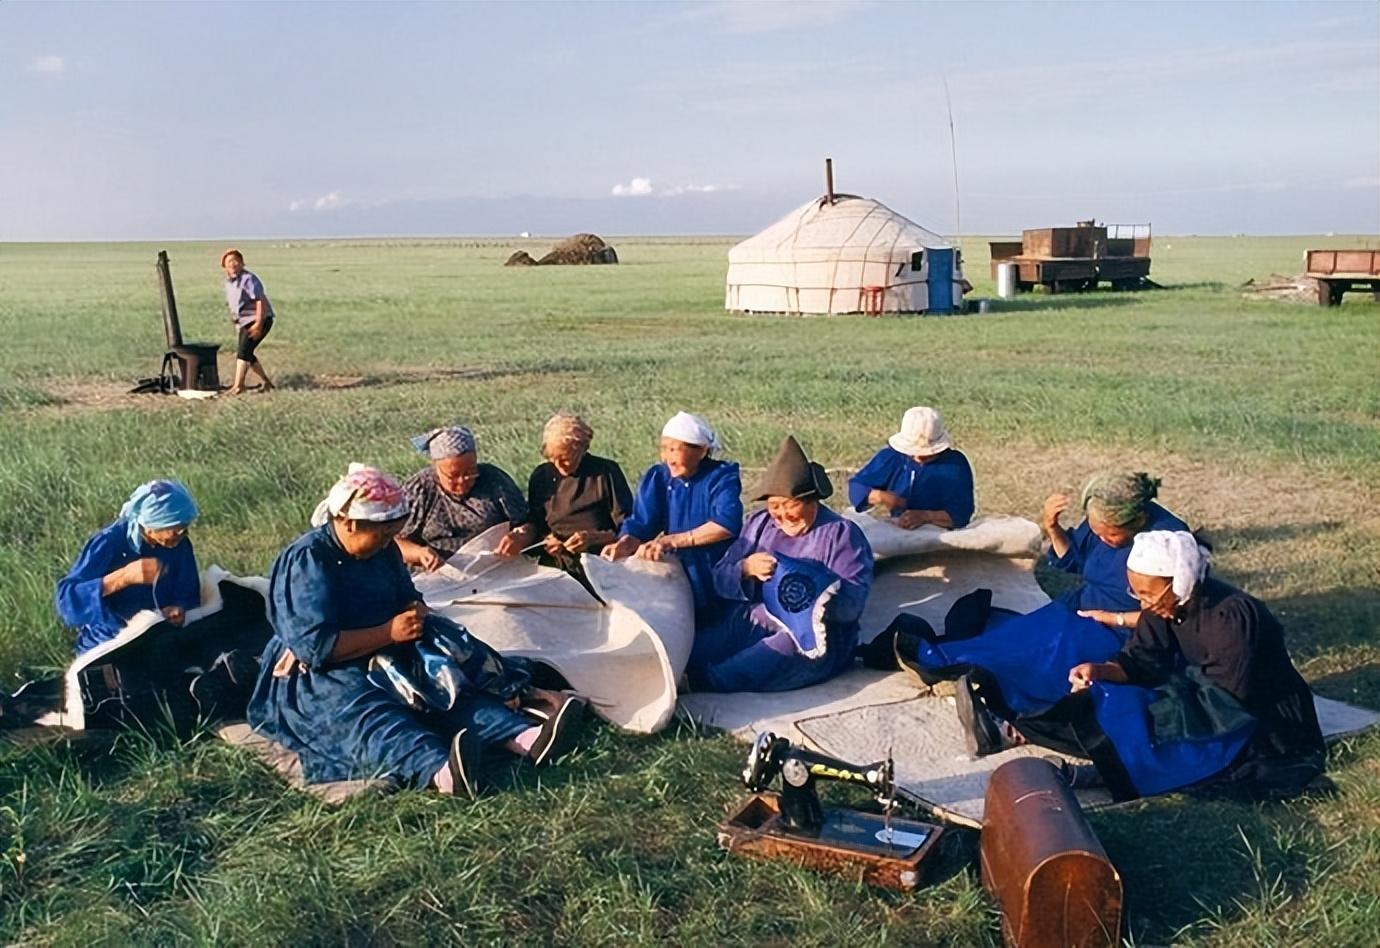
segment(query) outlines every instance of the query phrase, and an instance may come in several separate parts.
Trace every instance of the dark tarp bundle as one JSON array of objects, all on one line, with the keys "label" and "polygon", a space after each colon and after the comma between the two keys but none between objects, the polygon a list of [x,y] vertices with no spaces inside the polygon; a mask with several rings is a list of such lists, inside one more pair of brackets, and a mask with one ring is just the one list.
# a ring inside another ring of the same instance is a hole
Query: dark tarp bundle
[{"label": "dark tarp bundle", "polygon": [[517,656],[505,657],[474,637],[462,626],[440,615],[430,614],[425,619],[422,637],[413,642],[395,646],[378,653],[369,662],[368,679],[376,686],[396,695],[414,710],[451,711],[464,694],[485,694],[506,701],[519,697],[532,685],[533,662]]}]

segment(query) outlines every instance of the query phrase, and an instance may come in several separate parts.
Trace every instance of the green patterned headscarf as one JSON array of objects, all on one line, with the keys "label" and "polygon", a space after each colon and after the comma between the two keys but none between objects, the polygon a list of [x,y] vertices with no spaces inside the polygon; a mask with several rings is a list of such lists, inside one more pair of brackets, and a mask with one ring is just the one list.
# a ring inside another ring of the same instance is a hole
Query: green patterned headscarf
[{"label": "green patterned headscarf", "polygon": [[1129,524],[1145,513],[1147,506],[1156,495],[1161,481],[1143,472],[1129,473],[1120,472],[1095,475],[1087,484],[1082,495],[1082,505],[1087,514],[1108,525],[1117,527]]}]

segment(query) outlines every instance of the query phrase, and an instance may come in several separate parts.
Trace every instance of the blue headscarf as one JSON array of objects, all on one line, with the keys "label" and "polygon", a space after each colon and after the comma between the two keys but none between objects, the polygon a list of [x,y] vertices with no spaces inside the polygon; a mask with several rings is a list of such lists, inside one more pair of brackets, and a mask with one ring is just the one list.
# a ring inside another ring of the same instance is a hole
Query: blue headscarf
[{"label": "blue headscarf", "polygon": [[137,549],[140,543],[142,529],[159,530],[190,524],[198,515],[198,509],[188,490],[178,482],[169,480],[154,480],[139,486],[120,510],[119,519],[125,521],[128,536],[133,546]]}]

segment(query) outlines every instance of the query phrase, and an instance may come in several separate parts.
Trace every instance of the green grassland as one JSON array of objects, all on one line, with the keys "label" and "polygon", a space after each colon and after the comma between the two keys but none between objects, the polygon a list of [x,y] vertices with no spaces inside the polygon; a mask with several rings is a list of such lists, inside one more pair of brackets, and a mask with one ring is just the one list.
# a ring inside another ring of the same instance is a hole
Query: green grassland
[{"label": "green grassland", "polygon": [[[1356,294],[1338,308],[1241,299],[1243,280],[1298,271],[1303,248],[1355,240],[1303,238],[1158,238],[1153,273],[1163,291],[1024,297],[978,317],[884,319],[747,317],[722,312],[726,239],[619,240],[620,267],[504,270],[500,262],[525,241],[297,241],[243,245],[281,317],[260,354],[282,391],[205,403],[121,394],[136,377],[155,374],[162,349],[151,245],[0,245],[0,679],[64,665],[71,648],[51,609],[51,589],[90,532],[109,520],[135,483],[171,475],[190,485],[204,511],[193,532],[200,561],[260,575],[349,460],[368,461],[403,475],[418,466],[406,436],[457,418],[477,428],[482,455],[522,479],[537,461],[540,424],[557,407],[577,409],[596,426],[595,451],[619,459],[631,476],[652,462],[661,421],[681,407],[707,414],[751,477],[788,431],[836,473],[863,464],[910,404],[939,405],[978,473],[980,511],[1035,514],[1043,497],[1109,465],[1149,470],[1165,477],[1162,500],[1214,538],[1219,574],[1267,600],[1285,622],[1296,661],[1319,693],[1380,709],[1380,304]],[[903,897],[783,867],[745,863],[716,850],[712,826],[733,799],[742,750],[725,737],[680,727],[646,740],[598,728],[561,769],[498,771],[503,790],[472,805],[417,792],[330,808],[287,789],[252,760],[206,736],[181,743],[160,735],[122,737],[111,747],[0,748],[0,942],[11,943],[741,943],[999,944],[997,917],[976,879],[970,835],[954,833],[931,887]],[[1094,823],[1126,880],[1130,938],[1136,943],[1373,945],[1380,917],[1380,735],[1347,741],[1333,751],[1338,797],[1258,807],[1170,797],[1095,816]],[[186,339],[230,343],[214,244],[169,245]],[[993,296],[984,241],[963,245],[976,296]]]}]

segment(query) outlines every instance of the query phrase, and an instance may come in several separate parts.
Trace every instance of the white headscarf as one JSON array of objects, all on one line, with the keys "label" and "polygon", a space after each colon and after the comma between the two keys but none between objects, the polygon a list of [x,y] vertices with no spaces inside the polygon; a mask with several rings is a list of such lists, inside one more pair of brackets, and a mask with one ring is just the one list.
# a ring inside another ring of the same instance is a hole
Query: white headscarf
[{"label": "white headscarf", "polygon": [[316,507],[311,518],[312,526],[321,526],[333,517],[376,522],[386,522],[406,516],[409,511],[408,501],[399,484],[390,476],[374,468],[353,462],[348,465],[347,473],[334,484],[326,497]]},{"label": "white headscarf", "polygon": [[710,455],[722,449],[722,444],[704,417],[683,411],[680,411],[669,420],[662,429],[661,436],[671,438],[690,444],[707,447]]},{"label": "white headscarf", "polygon": [[1211,558],[1210,551],[1200,545],[1192,534],[1186,531],[1149,531],[1135,535],[1127,563],[1127,569],[1144,575],[1170,578],[1174,595],[1181,604],[1187,602],[1207,572]]}]

